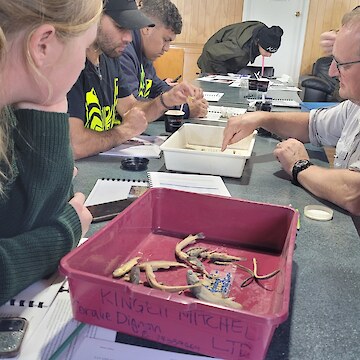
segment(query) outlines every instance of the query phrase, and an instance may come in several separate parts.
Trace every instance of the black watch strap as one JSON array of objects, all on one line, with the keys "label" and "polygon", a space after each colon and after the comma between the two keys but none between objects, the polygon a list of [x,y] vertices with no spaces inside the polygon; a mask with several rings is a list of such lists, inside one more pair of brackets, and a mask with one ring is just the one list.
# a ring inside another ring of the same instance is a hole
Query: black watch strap
[{"label": "black watch strap", "polygon": [[300,185],[298,181],[298,174],[302,171],[314,164],[310,162],[310,161],[306,159],[304,159],[296,161],[292,169],[292,183],[296,185]]}]

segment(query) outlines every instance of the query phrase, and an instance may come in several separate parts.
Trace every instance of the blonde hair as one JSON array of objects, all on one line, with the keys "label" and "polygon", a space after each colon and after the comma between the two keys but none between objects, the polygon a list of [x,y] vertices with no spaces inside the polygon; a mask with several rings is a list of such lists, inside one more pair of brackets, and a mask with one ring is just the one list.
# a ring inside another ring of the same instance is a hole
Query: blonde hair
[{"label": "blonde hair", "polygon": [[[0,70],[7,56],[7,40],[10,36],[15,38],[17,33],[25,31],[24,50],[30,65],[38,72],[28,51],[29,41],[33,32],[42,24],[50,24],[54,26],[58,38],[66,42],[67,39],[75,37],[81,34],[98,21],[102,12],[103,4],[103,0],[0,0]],[[6,165],[7,171],[0,167],[0,194],[3,194],[3,182],[7,177],[7,172],[11,171],[8,149],[9,125],[4,115],[4,109],[0,109],[0,162],[1,166]],[[6,86],[2,84],[2,92]],[[0,84],[1,82],[1,73],[0,75]]]}]

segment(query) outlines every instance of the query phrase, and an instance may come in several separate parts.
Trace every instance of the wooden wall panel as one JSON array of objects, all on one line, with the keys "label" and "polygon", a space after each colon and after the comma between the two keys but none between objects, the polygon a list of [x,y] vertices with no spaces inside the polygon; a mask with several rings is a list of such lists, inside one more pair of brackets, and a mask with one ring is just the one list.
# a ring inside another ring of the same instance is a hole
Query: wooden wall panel
[{"label": "wooden wall panel", "polygon": [[202,46],[192,46],[194,47],[189,47],[185,48],[184,69],[183,78],[187,80],[191,80],[197,78],[200,71],[200,70],[197,65],[197,61],[200,55],[202,50]]},{"label": "wooden wall panel", "polygon": [[[190,80],[195,77],[190,77],[198,71],[196,64],[197,59],[201,52],[203,44],[219,29],[231,23],[242,22],[243,0],[171,0],[178,7],[183,19],[183,30],[181,34],[177,36],[174,46],[184,48],[185,52],[184,67],[190,67],[184,70],[184,79]],[[313,64],[319,57],[323,55],[319,44],[320,34],[325,31],[339,28],[343,14],[360,4],[358,0],[310,0],[309,14],[308,19],[300,73],[305,74],[310,72]]]},{"label": "wooden wall panel", "polygon": [[174,79],[181,74],[182,78],[184,75],[183,73],[185,68],[184,59],[184,55],[185,53],[183,48],[177,48],[171,47],[168,52],[165,53],[160,57],[153,62],[157,75],[161,79],[171,78]]},{"label": "wooden wall panel", "polygon": [[171,0],[177,7],[183,18],[183,29],[181,34],[177,36],[176,43],[180,43],[199,44],[203,45],[211,35],[215,33],[219,29],[229,24],[233,23],[240,22],[242,18],[243,4],[243,0]]},{"label": "wooden wall panel", "polygon": [[359,5],[358,1],[350,0],[310,0],[309,14],[308,19],[301,68],[300,73],[303,74],[311,73],[312,65],[319,57],[323,56],[323,52],[319,45],[319,39],[322,32],[339,28],[341,24],[341,20],[344,14],[351,10],[356,6]]}]

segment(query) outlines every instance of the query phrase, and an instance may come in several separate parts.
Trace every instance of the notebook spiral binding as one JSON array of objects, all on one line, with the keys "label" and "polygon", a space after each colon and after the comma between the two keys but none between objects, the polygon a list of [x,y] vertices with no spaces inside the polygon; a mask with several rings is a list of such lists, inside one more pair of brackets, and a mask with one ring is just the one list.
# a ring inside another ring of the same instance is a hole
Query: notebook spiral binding
[{"label": "notebook spiral binding", "polygon": [[122,179],[118,178],[101,178],[101,180],[110,181],[120,181],[127,182],[140,183],[145,182],[148,180],[140,179],[132,179],[120,178]]}]

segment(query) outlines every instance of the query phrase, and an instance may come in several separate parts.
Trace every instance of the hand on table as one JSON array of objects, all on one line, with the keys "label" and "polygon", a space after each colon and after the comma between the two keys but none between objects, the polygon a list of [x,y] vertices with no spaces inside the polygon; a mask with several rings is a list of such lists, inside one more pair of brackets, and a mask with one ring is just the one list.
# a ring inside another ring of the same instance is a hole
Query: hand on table
[{"label": "hand on table", "polygon": [[305,147],[303,143],[295,139],[291,138],[284,141],[278,143],[276,147],[273,152],[274,155],[278,160],[281,164],[284,170],[292,177],[292,170],[294,165],[296,161],[301,160],[309,160],[309,156]]},{"label": "hand on table", "polygon": [[81,223],[82,233],[82,237],[84,237],[86,233],[89,229],[92,219],[92,216],[90,212],[84,204],[85,200],[85,198],[84,194],[83,194],[79,192],[75,193],[73,198],[69,201],[69,204],[74,208],[78,215]]}]

